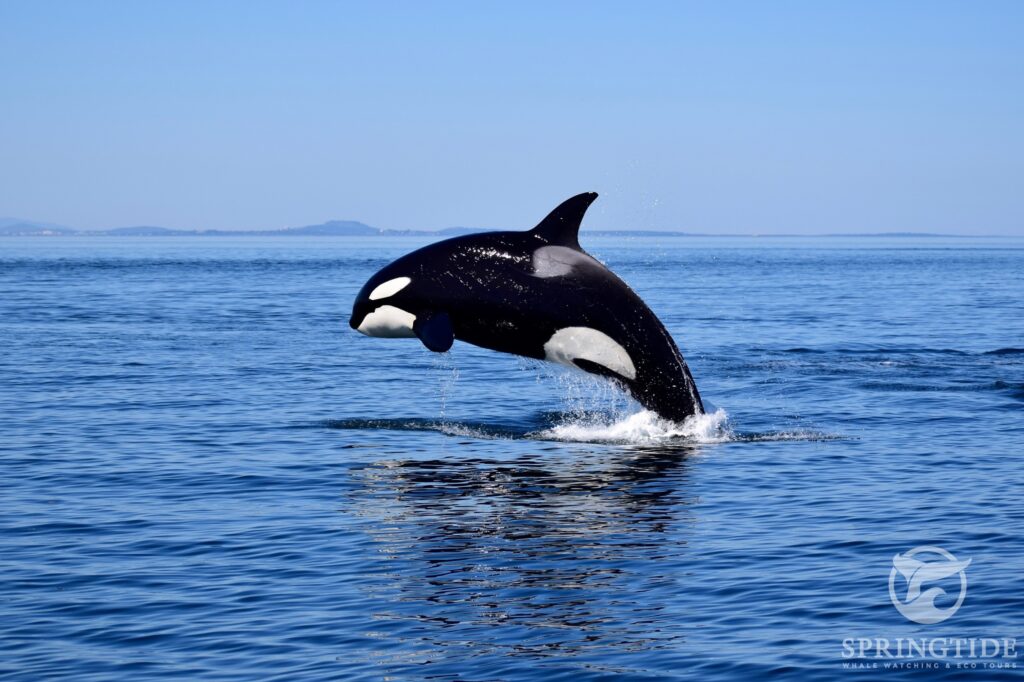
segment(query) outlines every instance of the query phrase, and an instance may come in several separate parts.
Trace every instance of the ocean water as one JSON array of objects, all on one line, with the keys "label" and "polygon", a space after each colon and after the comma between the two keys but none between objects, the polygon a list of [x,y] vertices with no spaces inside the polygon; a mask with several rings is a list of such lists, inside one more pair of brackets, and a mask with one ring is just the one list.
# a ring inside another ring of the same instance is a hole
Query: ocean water
[{"label": "ocean water", "polygon": [[[346,325],[354,293],[376,269],[425,241],[405,238],[4,238],[0,246],[0,679],[434,680],[637,679],[878,679],[894,660],[848,650],[843,640],[1022,637],[1024,614],[1024,239],[797,238],[584,238],[584,245],[638,290],[676,338],[713,413],[683,425],[664,424],[597,379],[457,343],[448,355],[431,354],[417,340],[366,339]],[[949,610],[967,584],[960,610],[941,623],[920,625],[900,615],[889,594],[909,600],[909,582],[893,572],[894,556],[921,546],[940,547],[969,565],[962,574],[931,579],[938,608]],[[947,658],[895,675],[918,678],[1018,679],[1024,662],[1011,657]]]}]

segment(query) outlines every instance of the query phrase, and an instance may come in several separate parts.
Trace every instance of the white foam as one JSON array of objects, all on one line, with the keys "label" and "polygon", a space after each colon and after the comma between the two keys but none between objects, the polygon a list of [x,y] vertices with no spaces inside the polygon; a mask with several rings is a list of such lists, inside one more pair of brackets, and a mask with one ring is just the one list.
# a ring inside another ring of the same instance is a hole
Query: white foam
[{"label": "white foam", "polygon": [[495,433],[492,433],[480,428],[466,424],[454,422],[441,422],[436,425],[436,430],[445,435],[482,440],[507,440],[508,438]]},{"label": "white foam", "polygon": [[533,434],[536,438],[563,441],[647,445],[660,444],[675,440],[684,440],[695,443],[718,443],[732,440],[732,434],[728,426],[728,414],[723,410],[719,409],[714,412],[690,417],[680,424],[663,419],[653,412],[647,410],[623,416],[612,415],[576,419]]}]

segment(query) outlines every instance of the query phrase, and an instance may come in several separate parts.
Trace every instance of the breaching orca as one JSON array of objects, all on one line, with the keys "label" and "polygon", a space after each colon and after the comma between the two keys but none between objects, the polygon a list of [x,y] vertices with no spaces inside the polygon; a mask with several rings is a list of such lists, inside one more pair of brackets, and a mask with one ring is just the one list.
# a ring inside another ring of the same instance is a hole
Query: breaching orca
[{"label": "breaching orca", "polygon": [[492,350],[569,365],[617,381],[644,407],[677,422],[704,411],[696,385],[675,342],[653,312],[623,281],[579,247],[578,232],[583,216],[598,194],[583,193],[563,202],[532,230],[525,232],[495,232],[463,236],[438,242],[401,257],[372,276],[358,293],[349,325],[366,335],[381,337],[418,337],[427,348],[438,353],[448,351],[456,339]]}]

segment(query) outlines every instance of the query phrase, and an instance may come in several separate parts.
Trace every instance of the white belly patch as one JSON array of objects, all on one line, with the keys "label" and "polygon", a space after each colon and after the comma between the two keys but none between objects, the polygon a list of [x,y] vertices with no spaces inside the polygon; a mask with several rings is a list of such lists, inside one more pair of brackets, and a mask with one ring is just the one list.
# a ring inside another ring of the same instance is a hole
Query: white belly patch
[{"label": "white belly patch", "polygon": [[607,335],[599,331],[585,327],[569,327],[557,331],[544,345],[545,360],[575,367],[573,361],[579,359],[586,360],[602,366],[628,379],[636,379],[636,369],[629,355],[624,348]]},{"label": "white belly patch", "polygon": [[413,326],[416,316],[401,309],[390,305],[382,305],[367,315],[356,330],[370,337],[397,338],[405,338],[414,337]]}]

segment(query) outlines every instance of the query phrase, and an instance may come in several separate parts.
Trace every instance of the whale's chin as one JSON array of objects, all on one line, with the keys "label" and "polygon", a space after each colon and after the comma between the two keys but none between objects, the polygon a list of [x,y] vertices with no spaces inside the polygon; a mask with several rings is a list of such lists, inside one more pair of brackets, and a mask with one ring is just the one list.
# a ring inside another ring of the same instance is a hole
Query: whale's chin
[{"label": "whale's chin", "polygon": [[413,326],[416,316],[401,309],[390,305],[383,305],[366,315],[357,328],[359,332],[370,337],[387,338],[410,338],[415,337]]}]

